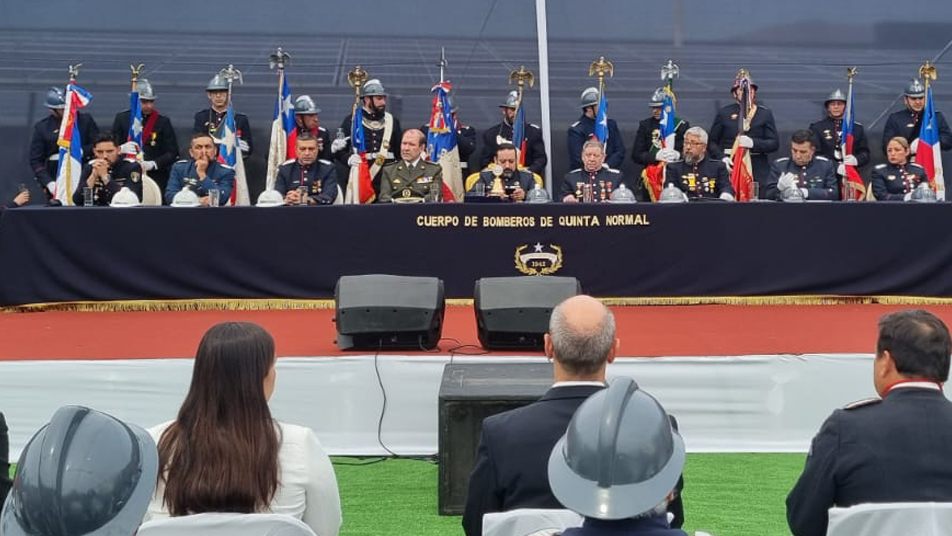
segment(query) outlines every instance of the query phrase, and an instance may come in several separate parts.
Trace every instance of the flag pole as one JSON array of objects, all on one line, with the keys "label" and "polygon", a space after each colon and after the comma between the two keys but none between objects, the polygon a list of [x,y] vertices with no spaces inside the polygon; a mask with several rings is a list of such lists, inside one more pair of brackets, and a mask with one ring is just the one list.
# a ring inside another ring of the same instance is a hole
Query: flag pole
[{"label": "flag pole", "polygon": [[130,65],[130,69],[132,73],[131,80],[131,91],[136,92],[137,90],[139,75],[145,64],[143,63],[139,63]]},{"label": "flag pole", "polygon": [[[509,83],[511,84],[515,81],[517,85],[518,100],[517,105],[517,115],[522,106],[524,87],[527,81],[530,88],[533,87],[535,82],[535,78],[534,74],[526,69],[524,65],[520,65],[520,69],[511,71],[509,75]],[[524,158],[521,148],[517,146],[517,161],[522,161]],[[525,125],[523,125],[523,134],[524,140],[527,135]],[[513,127],[513,138],[515,138],[515,133],[516,126],[514,122]],[[542,133],[545,134],[545,129]],[[514,144],[516,139],[513,139]],[[524,110],[523,115],[524,118]]]},{"label": "flag pole", "polygon": [[[130,64],[131,76],[131,94],[137,94],[138,88],[138,81],[141,71],[144,67],[144,63]],[[138,147],[136,159],[140,164],[144,161],[143,147]],[[130,107],[130,125],[129,129],[132,130],[136,117],[132,115]],[[140,105],[140,118],[141,120],[141,103]],[[142,171],[144,174],[144,168]]]},{"label": "flag pole", "polygon": [[[930,100],[926,104],[928,107],[931,103],[934,107],[934,103],[929,99],[930,93],[931,80],[935,80],[937,77],[937,71],[935,66],[928,60],[919,68],[919,76],[923,79],[926,98]],[[933,177],[929,177],[929,181],[931,186],[934,191],[938,191],[938,184],[935,178],[935,173],[933,173]],[[935,113],[933,108],[933,114]],[[917,136],[920,133],[916,133]]]},{"label": "flag pole", "polygon": [[[369,77],[369,73],[361,68],[358,63],[353,71],[348,72],[347,77],[348,84],[355,89],[355,101],[352,109],[351,122],[351,142],[352,154],[359,154],[358,150],[354,142],[354,133],[353,125],[360,119],[358,114],[362,113],[360,105],[360,92],[362,87]],[[347,186],[347,193],[345,196],[345,203],[361,204],[359,177],[359,166],[351,166]]]},{"label": "flag pole", "polygon": [[445,57],[445,47],[441,46],[441,55],[438,64],[440,71],[440,84],[443,84],[445,81],[445,69],[448,63]]},{"label": "flag pole", "polygon": [[[276,136],[274,122],[272,122],[271,137],[269,151],[268,165],[266,175],[266,189],[273,189],[279,167],[288,156],[287,137],[290,133],[285,131],[282,126],[283,136]],[[290,64],[291,56],[279,46],[269,57],[269,70],[276,70],[278,78],[276,109],[277,117],[274,119],[283,123],[284,119],[283,90],[285,83],[285,67]]]},{"label": "flag pole", "polygon": [[[855,67],[847,67],[847,76],[848,84],[846,112],[851,115],[850,120],[852,125],[855,120],[852,116],[853,88],[854,78],[859,70]],[[843,190],[845,193],[844,199],[848,201],[852,201],[856,199],[855,186],[849,179],[848,173],[844,173],[842,178],[844,185]],[[841,132],[840,146],[841,148],[843,159],[847,156],[846,151],[847,146],[844,134]]]},{"label": "flag pole", "polygon": [[591,63],[589,71],[589,76],[597,76],[598,82],[599,100],[596,106],[596,118],[600,109],[601,98],[603,94],[605,85],[604,79],[606,74],[612,78],[614,69],[611,61],[607,61],[604,56],[600,56],[599,58]]},{"label": "flag pole", "polygon": [[[547,151],[552,151],[549,88],[549,73],[547,39],[547,11],[546,0],[536,0],[536,12],[538,55],[539,64],[540,82],[541,127],[544,144]],[[545,183],[551,196],[553,187],[551,174],[552,166],[547,165],[544,170],[545,174]]]},{"label": "flag pole", "polygon": [[[71,153],[71,146],[74,141],[70,133],[69,141],[66,147],[67,151],[66,158],[66,191],[67,205],[71,199],[70,192],[73,191],[71,168],[71,158],[69,157]],[[64,95],[64,99],[71,99],[71,89],[79,75],[79,69],[83,64],[79,63],[75,65],[69,65],[69,81],[67,89]],[[68,105],[70,111],[70,115],[77,114],[74,120],[78,120],[78,114],[71,105]],[[61,136],[65,135],[61,128]],[[54,192],[54,199],[56,193]],[[64,120],[66,119],[64,115]]]}]

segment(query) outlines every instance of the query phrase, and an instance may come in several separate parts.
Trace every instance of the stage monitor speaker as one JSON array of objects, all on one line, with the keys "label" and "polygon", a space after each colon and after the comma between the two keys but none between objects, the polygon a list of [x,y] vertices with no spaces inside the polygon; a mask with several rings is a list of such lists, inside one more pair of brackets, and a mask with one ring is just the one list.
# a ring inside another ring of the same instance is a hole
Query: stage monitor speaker
[{"label": "stage monitor speaker", "polygon": [[437,278],[384,275],[342,276],[338,281],[335,290],[335,319],[337,330],[337,344],[341,350],[380,350],[387,349],[428,350],[436,347],[441,337],[445,308],[443,282]]},{"label": "stage monitor speaker", "polygon": [[474,300],[479,340],[484,348],[491,349],[543,349],[543,336],[548,330],[549,319],[553,308],[567,298],[581,293],[581,285],[575,277],[538,276],[482,278],[475,283]]}]

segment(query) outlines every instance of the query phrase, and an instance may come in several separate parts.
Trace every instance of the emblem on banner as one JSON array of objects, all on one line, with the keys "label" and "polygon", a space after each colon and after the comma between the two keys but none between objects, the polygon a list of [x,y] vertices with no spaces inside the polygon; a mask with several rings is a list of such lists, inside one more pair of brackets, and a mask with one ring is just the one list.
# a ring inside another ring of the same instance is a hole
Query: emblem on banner
[{"label": "emblem on banner", "polygon": [[549,275],[555,273],[562,267],[563,255],[561,247],[553,244],[544,245],[537,243],[531,246],[527,244],[516,247],[514,259],[516,269],[520,272],[526,275]]}]

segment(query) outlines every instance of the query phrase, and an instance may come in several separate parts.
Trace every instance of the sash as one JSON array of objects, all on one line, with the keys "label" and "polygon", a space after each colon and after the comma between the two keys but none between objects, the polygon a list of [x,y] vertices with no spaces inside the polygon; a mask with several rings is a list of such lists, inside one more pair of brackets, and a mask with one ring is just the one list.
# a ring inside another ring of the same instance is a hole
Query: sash
[{"label": "sash", "polygon": [[393,116],[389,112],[385,112],[383,137],[381,142],[381,146],[374,161],[370,167],[370,176],[374,177],[378,174],[386,159],[386,156],[389,151],[390,140],[393,132]]},{"label": "sash", "polygon": [[[154,128],[158,118],[159,114],[155,109],[149,116],[146,122],[143,126],[142,137],[143,135],[143,146],[149,143],[149,141],[152,136]],[[144,151],[144,147],[139,148]]]}]

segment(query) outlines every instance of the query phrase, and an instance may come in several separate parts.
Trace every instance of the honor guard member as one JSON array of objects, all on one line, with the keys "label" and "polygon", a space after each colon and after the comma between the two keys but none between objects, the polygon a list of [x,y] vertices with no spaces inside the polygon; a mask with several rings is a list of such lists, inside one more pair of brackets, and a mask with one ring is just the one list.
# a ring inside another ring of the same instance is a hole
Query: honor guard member
[{"label": "honor guard member", "polygon": [[[881,318],[872,369],[873,385],[878,397],[855,402],[832,412],[813,438],[801,475],[786,499],[786,519],[793,536],[823,536],[827,534],[829,508],[848,507],[860,504],[917,502],[952,503],[952,458],[948,455],[952,437],[952,403],[943,392],[943,386],[948,379],[952,349],[948,327],[938,318],[922,309],[893,312]],[[928,534],[895,522],[888,534]],[[931,519],[929,527],[949,526]]]},{"label": "honor guard member", "polygon": [[403,133],[400,148],[401,159],[384,167],[381,176],[379,202],[422,202],[427,200],[434,201],[441,199],[443,186],[442,181],[442,168],[437,164],[429,162],[422,158],[426,142],[426,138],[419,129],[410,129]]},{"label": "honor guard member", "polygon": [[[542,185],[542,179],[526,169],[518,170],[516,146],[508,143],[497,145],[497,150],[494,164],[499,166],[501,170],[500,179],[505,190],[506,198],[516,202],[521,202],[525,200],[526,193],[530,190],[535,188],[536,184]],[[481,184],[483,195],[490,196],[496,177],[491,168],[473,174],[467,178],[467,193],[474,193],[479,189],[476,185]]]},{"label": "honor guard member", "polygon": [[581,159],[584,167],[570,171],[565,176],[558,197],[563,202],[579,202],[588,201],[586,191],[591,189],[591,202],[608,201],[611,193],[623,180],[623,175],[620,171],[611,168],[605,163],[605,154],[603,146],[597,139],[590,139],[583,144]]},{"label": "honor guard member", "polygon": [[[583,91],[580,97],[580,107],[583,112],[582,116],[569,127],[567,134],[567,142],[569,154],[569,169],[582,168],[581,156],[583,143],[594,136],[596,116],[600,98],[598,88],[590,87]],[[610,168],[619,169],[624,162],[625,148],[623,140],[615,120],[608,118],[608,136],[606,142],[606,162]]]},{"label": "honor guard member", "polygon": [[[370,165],[373,188],[378,200],[381,189],[381,174],[384,166],[395,161],[394,151],[402,139],[402,130],[398,119],[386,111],[388,95],[379,79],[371,79],[364,83],[360,92],[362,103],[360,110],[367,150],[366,159]],[[339,135],[332,143],[332,153],[337,156],[338,161],[351,167],[360,163],[360,155],[353,154],[350,142],[353,114],[349,114],[343,121],[339,130],[343,135]],[[342,187],[346,188],[346,177]]]},{"label": "honor guard member", "polygon": [[[770,109],[760,104],[755,104],[755,111],[748,130],[740,136],[739,145],[749,149],[754,179],[760,184],[762,192],[770,173],[770,163],[767,155],[779,149],[779,139],[773,115]],[[738,135],[738,122],[742,92],[740,80],[735,80],[731,91],[736,102],[721,109],[718,113],[709,132],[708,154],[712,158],[724,160],[730,170],[731,164],[729,159],[734,142]],[[750,83],[751,100],[754,100],[758,86]]]},{"label": "honor guard member", "polygon": [[879,201],[902,201],[910,199],[914,190],[922,183],[929,183],[925,169],[918,164],[909,162],[910,150],[908,141],[900,136],[896,136],[887,143],[886,150],[887,163],[880,164],[874,167],[870,182],[875,199]]},{"label": "honor guard member", "polygon": [[[297,137],[307,133],[314,137],[318,145],[318,159],[330,161],[332,155],[330,138],[327,129],[319,125],[319,115],[321,110],[309,95],[301,95],[294,101],[294,109]],[[291,148],[291,157],[295,158],[294,147]]]},{"label": "honor guard member", "polygon": [[284,196],[284,203],[290,205],[325,205],[332,204],[337,197],[338,192],[336,167],[333,163],[327,160],[318,159],[319,146],[318,139],[308,132],[298,134],[296,141],[296,159],[290,160],[280,165],[275,183],[274,189]]},{"label": "honor guard member", "polygon": [[[65,94],[63,89],[51,86],[47,92],[44,105],[49,109],[49,115],[35,124],[30,147],[30,163],[35,179],[46,195],[48,200],[52,200],[55,192],[55,182],[57,173],[59,156],[59,147],[57,143],[59,136],[59,131],[65,107]],[[83,160],[88,161],[93,153],[93,141],[98,138],[99,129],[92,117],[84,112],[77,112],[80,136],[83,143]]]},{"label": "honor guard member", "polygon": [[837,173],[841,178],[846,175],[845,165],[860,167],[864,166],[869,162],[870,152],[864,126],[858,122],[854,122],[854,141],[851,155],[843,156],[843,148],[842,129],[847,97],[838,87],[832,92],[824,103],[828,116],[822,120],[811,124],[809,127],[818,141],[817,154],[825,157],[837,166]]},{"label": "honor guard member", "polygon": [[685,133],[683,148],[683,160],[667,164],[665,185],[672,184],[681,190],[689,199],[708,198],[718,198],[728,201],[734,201],[734,192],[730,180],[730,175],[725,164],[721,161],[707,158],[707,149],[708,137],[703,128],[697,126],[689,128]]},{"label": "honor guard member", "polygon": [[235,181],[235,173],[233,168],[217,161],[218,148],[210,134],[199,132],[192,135],[189,151],[190,159],[178,161],[173,165],[165,195],[166,204],[171,204],[176,194],[184,188],[190,188],[200,199],[201,205],[209,206],[208,190],[215,189],[219,190],[219,204],[223,205],[229,200]]},{"label": "honor guard member", "polygon": [[[125,187],[132,191],[140,201],[142,197],[141,167],[135,156],[138,152],[138,148],[134,142],[124,143],[120,152],[111,134],[102,134],[94,142],[93,151],[94,157],[83,166],[79,182],[73,194],[73,203],[78,206],[84,206],[84,188],[91,188],[93,205],[108,206],[115,194]],[[129,159],[120,157],[130,155]]]},{"label": "honor guard member", "polygon": [[[889,140],[900,135],[910,142],[910,148],[912,156],[917,153],[919,137],[925,104],[925,87],[919,79],[914,79],[909,82],[904,92],[904,101],[906,109],[890,114],[885,124],[883,132],[883,147],[884,153]],[[941,150],[946,151],[952,149],[952,132],[942,113],[936,111],[936,121],[938,125]]]},{"label": "honor guard member", "polygon": [[[155,108],[156,96],[151,85],[147,79],[140,79],[138,83],[138,92],[141,105],[142,121],[142,149],[143,156],[142,169],[151,179],[155,181],[163,192],[166,188],[171,167],[179,158],[179,149],[177,139],[169,118],[160,114]],[[113,137],[117,145],[121,145],[127,141],[130,123],[130,110],[118,113],[115,117],[112,128]]]},{"label": "honor guard member", "polygon": [[[660,124],[664,95],[664,88],[658,88],[653,94],[649,101],[651,116],[640,121],[633,147],[632,156],[633,161],[643,167],[660,162],[673,162],[680,159],[683,148],[684,135],[690,126],[688,122],[676,117],[675,142],[675,147],[662,149],[661,145]],[[634,190],[642,192],[644,198],[648,197],[644,190],[644,186],[640,181],[636,184],[630,185]]]},{"label": "honor guard member", "polygon": [[[469,168],[469,160],[475,149],[476,145],[476,130],[471,126],[463,125],[458,117],[458,108],[451,94],[448,97],[450,102],[451,112],[454,121],[457,126],[457,142],[462,174],[465,177]],[[429,124],[425,124],[420,128],[424,135],[428,135]]]},{"label": "honor guard member", "polygon": [[[505,102],[499,105],[504,121],[485,130],[482,135],[483,141],[483,147],[479,165],[481,169],[486,167],[495,156],[497,146],[502,143],[513,143],[513,124],[516,114],[516,109],[519,99],[517,91],[511,91],[507,96]],[[525,166],[534,173],[542,175],[547,163],[546,150],[541,129],[536,125],[527,123],[525,131],[526,141],[526,153],[524,158]]]},{"label": "honor guard member", "polygon": [[[207,96],[210,102],[210,108],[195,113],[193,133],[205,132],[217,140],[223,137],[223,125],[228,106],[228,82],[217,73],[209,82],[206,88]],[[239,138],[239,145],[244,159],[251,156],[253,148],[251,129],[247,116],[239,113],[234,113],[236,134]]]},{"label": "honor guard member", "polygon": [[790,157],[779,158],[773,163],[763,197],[767,199],[779,199],[784,190],[795,188],[800,190],[803,198],[811,200],[840,200],[839,181],[836,176],[832,162],[825,157],[816,155],[816,143],[812,131],[802,129],[794,132],[791,137]]}]

